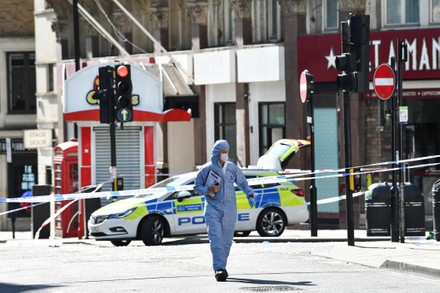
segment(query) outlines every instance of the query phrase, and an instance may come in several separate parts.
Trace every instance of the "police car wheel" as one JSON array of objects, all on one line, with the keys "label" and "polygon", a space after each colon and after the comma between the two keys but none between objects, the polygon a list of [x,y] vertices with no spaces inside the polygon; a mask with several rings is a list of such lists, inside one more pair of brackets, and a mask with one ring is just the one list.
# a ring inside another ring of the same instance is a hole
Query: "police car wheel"
[{"label": "police car wheel", "polygon": [[286,220],[284,215],[279,209],[275,208],[269,208],[262,211],[258,218],[257,223],[257,231],[260,236],[267,237],[277,237],[281,235],[285,229],[286,225]]},{"label": "police car wheel", "polygon": [[153,215],[142,222],[141,231],[141,238],[145,245],[149,246],[154,245],[160,245],[164,237],[165,231],[165,225],[162,219],[158,216]]},{"label": "police car wheel", "polygon": [[123,240],[111,240],[111,243],[115,246],[128,246],[131,242],[131,240],[121,239]]}]

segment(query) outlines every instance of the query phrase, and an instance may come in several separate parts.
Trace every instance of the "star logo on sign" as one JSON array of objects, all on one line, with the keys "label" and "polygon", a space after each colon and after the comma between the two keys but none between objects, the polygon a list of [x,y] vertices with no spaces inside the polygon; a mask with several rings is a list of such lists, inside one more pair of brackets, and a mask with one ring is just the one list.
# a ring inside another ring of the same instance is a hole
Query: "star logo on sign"
[{"label": "star logo on sign", "polygon": [[336,60],[336,56],[334,54],[333,49],[331,46],[330,53],[327,57],[326,55],[325,58],[326,58],[328,62],[327,69],[331,69],[329,68],[334,67],[336,70],[336,63],[335,65]]}]

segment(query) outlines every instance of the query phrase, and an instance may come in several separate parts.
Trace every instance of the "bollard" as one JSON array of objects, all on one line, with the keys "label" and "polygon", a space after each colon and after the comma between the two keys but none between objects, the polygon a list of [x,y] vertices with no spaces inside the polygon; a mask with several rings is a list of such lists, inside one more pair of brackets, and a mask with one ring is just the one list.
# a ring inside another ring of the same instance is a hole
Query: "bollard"
[{"label": "bollard", "polygon": [[[93,212],[101,207],[101,198],[94,198],[90,199],[86,199],[85,202],[85,207],[84,205],[85,211],[85,239],[89,239],[89,232],[87,223],[90,217]],[[98,188],[100,189],[95,189],[98,187],[95,185],[89,185],[91,186],[86,186],[82,188],[81,187],[80,193],[89,193],[94,191],[96,192],[100,192],[102,187]]]},{"label": "bollard", "polygon": [[[36,233],[40,227],[44,222],[44,221],[50,217],[50,203],[46,203],[31,208],[31,224],[32,238],[35,238]],[[32,195],[36,197],[42,195],[49,195],[51,191],[51,185],[33,185],[32,190]],[[42,229],[40,233],[40,239],[48,239],[50,236],[50,223]]]},{"label": "bollard", "polygon": [[433,230],[436,241],[440,241],[440,189],[440,179],[433,184],[432,192],[432,196],[433,214],[432,212],[433,218]]}]

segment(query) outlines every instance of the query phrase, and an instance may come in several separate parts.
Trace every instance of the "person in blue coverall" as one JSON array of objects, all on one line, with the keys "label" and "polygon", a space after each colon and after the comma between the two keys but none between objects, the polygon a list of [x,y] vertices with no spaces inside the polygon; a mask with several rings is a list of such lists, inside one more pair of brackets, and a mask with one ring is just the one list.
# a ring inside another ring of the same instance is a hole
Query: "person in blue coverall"
[{"label": "person in blue coverall", "polygon": [[[225,281],[228,276],[226,269],[227,261],[232,243],[235,225],[237,218],[237,209],[234,182],[247,196],[251,207],[255,207],[254,191],[250,188],[244,175],[240,168],[232,162],[228,161],[229,143],[225,140],[219,140],[215,142],[212,152],[211,161],[202,166],[198,173],[195,181],[194,190],[200,194],[205,195],[206,199],[205,204],[205,216],[213,261],[213,267],[217,281]],[[207,186],[208,175],[211,170],[221,177],[219,184],[213,184]]]}]

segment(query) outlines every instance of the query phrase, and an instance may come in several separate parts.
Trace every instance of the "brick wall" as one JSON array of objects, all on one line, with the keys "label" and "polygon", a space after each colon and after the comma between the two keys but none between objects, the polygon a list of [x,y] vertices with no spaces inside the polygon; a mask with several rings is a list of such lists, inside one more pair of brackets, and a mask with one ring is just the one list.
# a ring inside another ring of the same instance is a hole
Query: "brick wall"
[{"label": "brick wall", "polygon": [[28,36],[30,37],[34,36],[34,7],[33,0],[1,0],[0,19],[0,37],[7,37]]}]

